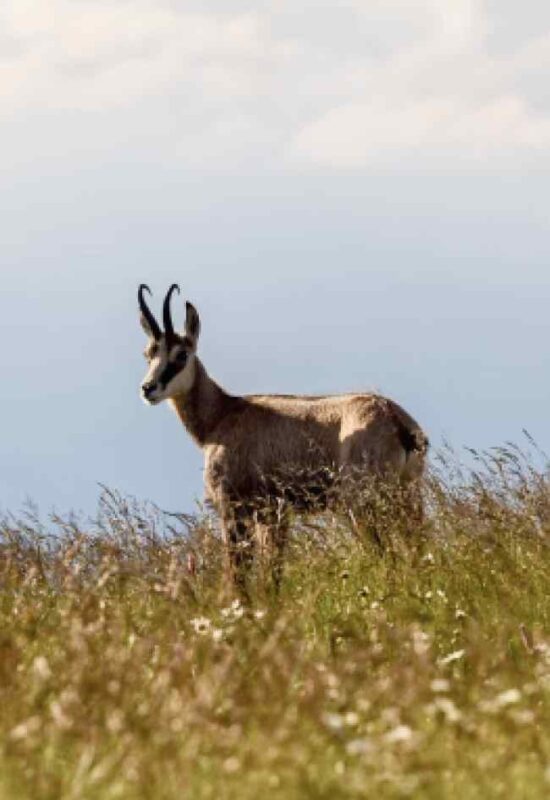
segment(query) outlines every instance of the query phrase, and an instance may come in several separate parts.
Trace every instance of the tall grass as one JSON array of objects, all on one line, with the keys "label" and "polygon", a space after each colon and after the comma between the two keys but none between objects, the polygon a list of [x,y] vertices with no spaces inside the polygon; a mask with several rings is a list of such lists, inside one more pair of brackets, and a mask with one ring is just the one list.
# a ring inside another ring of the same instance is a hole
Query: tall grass
[{"label": "tall grass", "polygon": [[281,593],[273,597],[260,574],[253,585],[251,609],[228,596],[222,577],[223,555],[214,519],[168,515],[104,490],[96,523],[56,517],[43,524],[33,511],[3,520],[0,532],[0,798],[70,800],[217,798],[426,798],[544,798],[550,795],[550,486],[547,467],[509,446],[484,454],[472,453],[474,468],[463,469],[449,453],[438,455],[426,487],[427,520],[412,536],[397,525],[375,538],[344,510],[294,522]]}]

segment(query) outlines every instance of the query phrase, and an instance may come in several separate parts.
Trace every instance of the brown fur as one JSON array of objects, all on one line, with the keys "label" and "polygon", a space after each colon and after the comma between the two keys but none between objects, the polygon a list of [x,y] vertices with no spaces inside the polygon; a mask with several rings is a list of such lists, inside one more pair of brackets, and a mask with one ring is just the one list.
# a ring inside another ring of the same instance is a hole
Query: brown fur
[{"label": "brown fur", "polygon": [[200,360],[196,357],[193,386],[187,394],[171,398],[171,402],[187,430],[204,452],[206,495],[220,514],[230,562],[238,583],[243,586],[245,567],[251,560],[254,524],[264,538],[271,539],[276,549],[275,580],[279,578],[288,508],[304,509],[321,507],[335,476],[357,471],[368,476],[391,475],[407,486],[417,486],[423,472],[428,441],[417,423],[397,403],[372,393],[314,397],[281,395],[230,396],[209,377]]}]

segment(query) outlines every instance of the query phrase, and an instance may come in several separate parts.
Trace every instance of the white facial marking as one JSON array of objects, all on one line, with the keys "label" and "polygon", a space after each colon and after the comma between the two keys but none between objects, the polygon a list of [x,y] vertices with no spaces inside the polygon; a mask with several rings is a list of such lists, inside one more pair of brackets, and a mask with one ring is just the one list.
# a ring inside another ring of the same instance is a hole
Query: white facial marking
[{"label": "white facial marking", "polygon": [[195,358],[193,354],[189,353],[185,364],[171,380],[167,385],[162,399],[188,393],[191,389],[193,385],[195,376]]},{"label": "white facial marking", "polygon": [[[165,341],[163,340],[157,344],[157,351],[149,363],[149,368],[142,384],[141,395],[145,403],[152,405],[175,396],[188,393],[192,387],[195,376],[195,358],[193,353],[187,353],[186,359],[180,358],[184,348],[179,344],[174,345],[167,354]],[[168,376],[168,383],[164,382]]]}]

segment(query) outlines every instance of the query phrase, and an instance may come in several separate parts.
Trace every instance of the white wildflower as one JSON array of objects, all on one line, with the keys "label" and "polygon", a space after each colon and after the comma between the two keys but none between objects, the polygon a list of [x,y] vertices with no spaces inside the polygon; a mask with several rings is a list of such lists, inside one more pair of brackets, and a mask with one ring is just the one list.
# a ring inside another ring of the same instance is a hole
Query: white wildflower
[{"label": "white wildflower", "polygon": [[231,615],[234,620],[240,619],[244,615],[245,611],[243,606],[240,601],[241,600],[236,599],[231,605]]},{"label": "white wildflower", "polygon": [[371,708],[372,704],[371,701],[365,698],[359,698],[357,701],[357,707],[360,711],[364,713],[368,712]]},{"label": "white wildflower", "polygon": [[21,723],[11,730],[10,737],[12,740],[19,741],[23,740],[40,730],[41,724],[41,720],[38,716],[34,716]]},{"label": "white wildflower", "polygon": [[238,758],[234,757],[229,757],[224,761],[223,766],[224,771],[229,774],[234,774],[240,770],[241,764]]},{"label": "white wildflower", "polygon": [[465,655],[465,649],[459,649],[461,650],[454,651],[439,660],[440,665],[445,665],[453,663],[462,659]]},{"label": "white wildflower", "polygon": [[516,724],[521,725],[529,725],[533,724],[535,720],[535,716],[534,712],[528,709],[514,709],[509,712],[511,718]]},{"label": "white wildflower", "polygon": [[439,697],[435,699],[434,704],[435,709],[443,715],[448,722],[452,723],[456,723],[460,721],[462,717],[462,714],[456,706],[453,701],[445,697]]},{"label": "white wildflower", "polygon": [[414,735],[412,730],[409,726],[401,724],[397,726],[388,732],[385,736],[385,742],[402,744],[410,742]]},{"label": "white wildflower", "polygon": [[519,690],[515,688],[513,688],[499,694],[495,699],[495,704],[498,708],[502,708],[519,702],[521,699],[521,694]]},{"label": "white wildflower", "polygon": [[124,726],[124,721],[125,721],[123,712],[119,709],[115,709],[107,715],[106,722],[106,726],[109,732],[116,734],[121,732]]},{"label": "white wildflower", "polygon": [[435,679],[431,682],[430,687],[431,691],[435,693],[444,693],[450,691],[450,684],[448,680],[444,679]]},{"label": "white wildflower", "polygon": [[205,635],[209,633],[211,628],[211,622],[209,618],[203,617],[198,617],[191,620],[190,619],[190,623],[193,628],[197,634],[201,635]]},{"label": "white wildflower", "polygon": [[412,634],[412,646],[416,655],[421,656],[426,654],[430,648],[430,638],[427,633],[418,627],[414,627]]},{"label": "white wildflower", "polygon": [[48,680],[52,676],[52,672],[47,659],[43,656],[37,656],[34,660],[32,664],[32,668],[34,673],[42,680]]},{"label": "white wildflower", "polygon": [[333,731],[339,731],[343,729],[344,725],[344,719],[342,715],[337,713],[327,712],[322,715],[322,720],[326,727]]},{"label": "white wildflower", "polygon": [[390,726],[397,727],[400,723],[400,709],[395,707],[388,707],[383,709],[380,716],[383,723],[389,727]]},{"label": "white wildflower", "polygon": [[495,714],[504,709],[519,702],[522,696],[518,689],[512,688],[514,689],[507,690],[499,694],[491,700],[481,701],[479,705],[481,710],[489,714]]},{"label": "white wildflower", "polygon": [[375,749],[373,743],[369,739],[363,738],[358,738],[350,741],[346,746],[346,750],[349,755],[364,755],[371,752]]},{"label": "white wildflower", "polygon": [[57,700],[53,700],[50,704],[50,710],[51,716],[56,726],[62,730],[67,730],[71,728],[72,724],[71,718],[68,716],[62,703]]},{"label": "white wildflower", "polygon": [[340,686],[340,682],[337,676],[333,673],[328,673],[326,676],[326,685],[332,688],[336,688]]}]

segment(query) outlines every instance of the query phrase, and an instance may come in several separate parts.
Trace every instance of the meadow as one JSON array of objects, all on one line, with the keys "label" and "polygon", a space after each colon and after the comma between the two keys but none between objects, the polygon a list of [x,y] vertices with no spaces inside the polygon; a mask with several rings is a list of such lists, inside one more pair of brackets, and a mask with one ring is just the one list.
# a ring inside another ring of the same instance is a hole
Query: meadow
[{"label": "meadow", "polygon": [[350,508],[294,521],[280,594],[271,593],[260,571],[253,584],[250,608],[230,594],[223,579],[223,554],[215,519],[206,513],[192,517],[172,515],[104,489],[96,521],[56,517],[43,519],[32,509],[2,518],[0,529],[0,800],[157,800],[403,798],[478,800],[550,797],[550,480],[547,461],[528,441],[529,454],[510,445],[484,453],[470,453],[468,469],[449,450],[434,456],[426,487],[426,521],[411,533],[397,520],[380,535],[357,522]]}]

